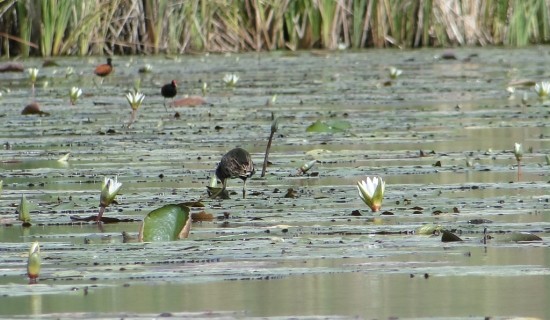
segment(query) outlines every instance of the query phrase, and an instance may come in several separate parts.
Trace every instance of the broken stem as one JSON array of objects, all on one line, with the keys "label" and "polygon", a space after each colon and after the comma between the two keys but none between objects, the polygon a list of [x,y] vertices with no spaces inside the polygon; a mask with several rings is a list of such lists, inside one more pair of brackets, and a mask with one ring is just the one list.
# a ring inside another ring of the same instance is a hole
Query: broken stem
[{"label": "broken stem", "polygon": [[275,133],[278,129],[278,119],[274,119],[272,122],[271,127],[271,131],[269,139],[267,144],[263,165],[262,170],[261,177],[264,177],[265,175],[266,170],[267,166],[269,153],[274,135]]}]

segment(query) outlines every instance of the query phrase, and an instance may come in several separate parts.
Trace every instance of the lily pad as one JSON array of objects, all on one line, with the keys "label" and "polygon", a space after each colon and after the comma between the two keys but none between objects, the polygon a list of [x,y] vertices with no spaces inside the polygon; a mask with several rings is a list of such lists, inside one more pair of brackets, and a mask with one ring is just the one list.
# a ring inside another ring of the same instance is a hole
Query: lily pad
[{"label": "lily pad", "polygon": [[323,122],[318,120],[306,128],[306,132],[318,132],[322,133],[324,132],[328,133],[343,132],[351,128],[351,124],[347,121],[341,120],[335,120],[327,122]]},{"label": "lily pad", "polygon": [[181,204],[169,204],[152,211],[144,218],[139,235],[139,240],[146,242],[172,241],[183,238],[187,238],[188,236],[191,224],[191,219],[189,219],[189,208]]},{"label": "lily pad", "polygon": [[416,233],[422,235],[431,235],[435,233],[433,232],[440,231],[441,231],[442,227],[441,225],[429,224],[425,225],[424,225],[416,229]]},{"label": "lily pad", "polygon": [[523,242],[538,241],[542,241],[542,238],[534,234],[527,232],[513,232],[498,238],[499,241],[508,242]]}]

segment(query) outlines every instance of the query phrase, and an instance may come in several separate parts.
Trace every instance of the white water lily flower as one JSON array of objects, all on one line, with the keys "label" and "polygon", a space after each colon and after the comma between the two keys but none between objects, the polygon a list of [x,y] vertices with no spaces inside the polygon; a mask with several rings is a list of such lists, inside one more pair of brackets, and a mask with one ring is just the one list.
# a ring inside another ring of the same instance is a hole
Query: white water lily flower
[{"label": "white water lily flower", "polygon": [[395,79],[401,75],[402,74],[402,70],[398,69],[394,67],[389,68],[390,78]]},{"label": "white water lily flower", "polygon": [[122,183],[117,182],[117,178],[116,175],[114,179],[113,179],[105,177],[100,197],[100,206],[102,207],[106,207],[110,205],[111,204],[118,193],[122,185]]},{"label": "white water lily flower", "polygon": [[128,92],[126,95],[127,100],[133,110],[137,110],[141,105],[145,97],[145,95],[140,92],[134,91],[130,91],[132,92]]},{"label": "white water lily flower", "polygon": [[72,105],[75,105],[78,99],[82,94],[82,90],[80,88],[76,87],[72,87],[69,94],[70,96],[70,101]]},{"label": "white water lily flower", "polygon": [[522,144],[519,143],[515,143],[514,148],[514,154],[518,162],[521,161],[523,154]]},{"label": "white water lily flower", "polygon": [[37,76],[39,72],[39,69],[35,68],[31,68],[27,69],[28,72],[32,83],[34,84],[36,82]]},{"label": "white water lily flower", "polygon": [[224,83],[225,81],[226,86],[230,87],[234,87],[238,81],[240,77],[235,74],[226,74],[223,79]]},{"label": "white water lily flower", "polygon": [[542,99],[547,98],[550,94],[550,82],[548,82],[542,81],[544,82],[536,83],[534,89],[538,96]]},{"label": "white water lily flower", "polygon": [[382,178],[378,177],[366,177],[366,180],[358,181],[357,186],[359,193],[359,195],[365,204],[370,207],[373,212],[379,211],[381,207],[384,195],[385,187],[385,183]]}]

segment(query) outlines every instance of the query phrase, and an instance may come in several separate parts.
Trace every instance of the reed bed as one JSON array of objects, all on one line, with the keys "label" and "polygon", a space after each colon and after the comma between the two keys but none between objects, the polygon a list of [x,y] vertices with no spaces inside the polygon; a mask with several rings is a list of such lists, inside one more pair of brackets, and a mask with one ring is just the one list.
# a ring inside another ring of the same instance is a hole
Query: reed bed
[{"label": "reed bed", "polygon": [[44,56],[110,54],[178,54],[186,52],[212,52],[280,50],[356,48],[409,47],[479,45],[498,45],[523,46],[534,43],[547,43],[550,36],[550,0],[178,0],[85,0],[3,0],[0,5],[0,55],[40,55]]}]

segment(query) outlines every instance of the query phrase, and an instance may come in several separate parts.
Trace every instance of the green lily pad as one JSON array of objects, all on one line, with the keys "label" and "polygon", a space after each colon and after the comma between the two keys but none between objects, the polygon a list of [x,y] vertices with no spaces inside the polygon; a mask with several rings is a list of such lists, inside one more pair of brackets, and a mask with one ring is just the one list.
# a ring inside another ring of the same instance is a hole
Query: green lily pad
[{"label": "green lily pad", "polygon": [[318,119],[316,122],[307,127],[306,132],[323,132],[330,133],[339,132],[343,132],[351,128],[350,122],[342,120],[335,120],[327,122],[323,122]]},{"label": "green lily pad", "polygon": [[191,224],[191,219],[189,219],[189,208],[181,204],[169,204],[152,211],[144,218],[139,235],[139,241],[150,242],[172,241],[183,238],[187,238]]},{"label": "green lily pad", "polygon": [[433,232],[440,231],[441,231],[442,227],[441,225],[429,224],[425,225],[424,225],[416,229],[416,233],[422,235],[431,235],[435,233]]}]

